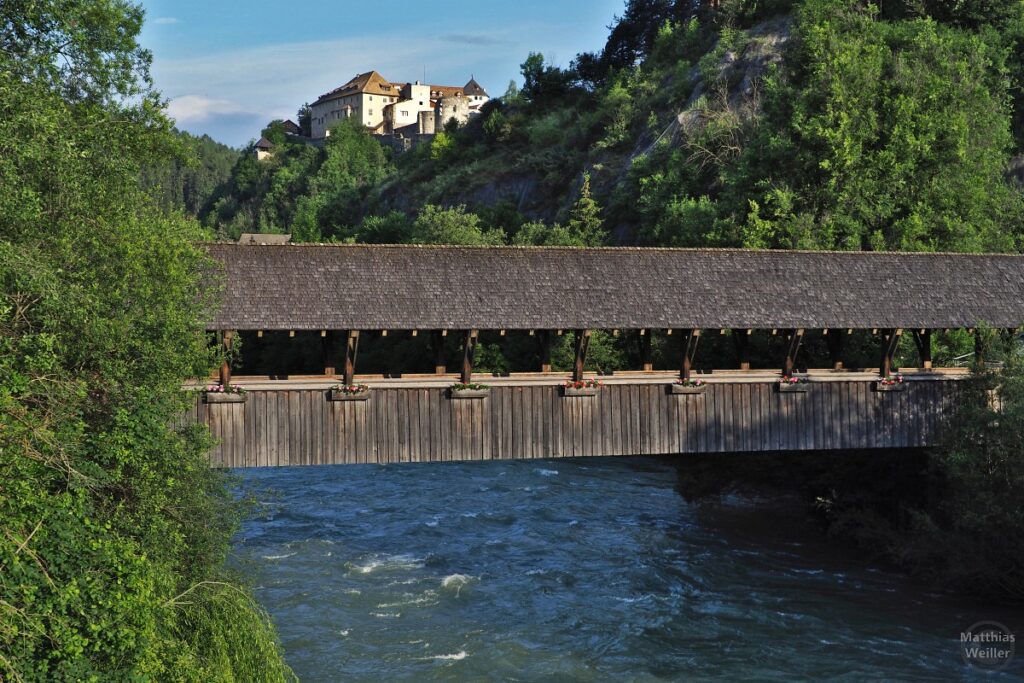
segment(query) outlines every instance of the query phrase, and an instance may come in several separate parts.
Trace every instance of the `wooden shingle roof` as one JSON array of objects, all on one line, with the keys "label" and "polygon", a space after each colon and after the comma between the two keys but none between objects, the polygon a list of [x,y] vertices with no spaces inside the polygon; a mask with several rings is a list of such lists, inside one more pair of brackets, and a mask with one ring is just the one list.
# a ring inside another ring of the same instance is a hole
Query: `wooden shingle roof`
[{"label": "wooden shingle roof", "polygon": [[244,245],[208,244],[209,255],[222,266],[222,305],[208,325],[208,329],[267,330],[372,329],[445,329],[826,328],[897,328],[1016,327],[1024,323],[1024,257],[1011,255],[926,254],[617,248],[466,247],[351,245]]}]

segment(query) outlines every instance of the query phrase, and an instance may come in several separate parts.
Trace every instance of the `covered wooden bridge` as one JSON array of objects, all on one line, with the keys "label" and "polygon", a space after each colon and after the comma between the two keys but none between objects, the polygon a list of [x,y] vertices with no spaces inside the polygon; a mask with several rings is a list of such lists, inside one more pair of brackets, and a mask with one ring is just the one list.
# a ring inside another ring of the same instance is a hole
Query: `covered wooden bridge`
[{"label": "covered wooden bridge", "polygon": [[[247,394],[197,397],[192,419],[207,422],[220,442],[215,464],[237,466],[703,452],[919,447],[934,444],[964,371],[932,369],[933,331],[984,326],[1014,331],[1024,318],[1024,257],[1001,255],[905,254],[841,252],[333,245],[258,245],[210,244],[222,305],[208,325],[229,346],[237,331],[315,331],[323,339],[324,375],[275,381],[265,377],[235,377]],[[439,351],[434,376],[362,378],[357,374],[359,338],[367,333],[420,336]],[[473,376],[474,351],[481,331],[522,332],[535,336],[542,360],[536,372],[483,379]],[[644,356],[638,369],[601,378],[603,386],[580,391],[563,383],[582,379],[589,342],[593,330],[640,331]],[[692,370],[701,337],[728,331],[737,342],[738,367],[695,376]],[[871,330],[880,338],[877,368],[865,372],[844,369],[844,342],[855,330]],[[744,347],[756,329],[782,336],[787,342],[776,368],[753,370]],[[822,334],[828,343],[830,366],[795,376],[798,354],[808,334]],[[670,373],[652,371],[649,340],[654,330],[678,340],[678,369]],[[894,385],[887,382],[898,340],[912,334],[920,356],[919,368]],[[551,338],[572,333],[576,357],[571,375],[551,372]],[[463,340],[458,377],[449,376],[440,342],[452,334]],[[450,390],[453,379],[487,381],[489,389],[473,393]],[[371,390],[348,396],[330,387],[366,383]],[[232,383],[230,367],[225,363],[218,382]]]}]

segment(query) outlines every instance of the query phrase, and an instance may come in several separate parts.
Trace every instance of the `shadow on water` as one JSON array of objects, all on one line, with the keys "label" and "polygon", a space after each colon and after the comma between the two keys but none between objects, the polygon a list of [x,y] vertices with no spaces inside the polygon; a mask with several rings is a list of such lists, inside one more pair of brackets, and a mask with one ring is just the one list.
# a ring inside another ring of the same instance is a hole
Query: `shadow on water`
[{"label": "shadow on water", "polygon": [[[1004,621],[1016,632],[1024,632],[1021,612],[934,593],[871,559],[870,554],[832,540],[794,487],[740,486],[741,478],[709,475],[716,465],[683,458],[609,458],[384,466],[342,466],[240,471],[244,489],[263,502],[275,499],[268,515],[246,523],[236,542],[236,559],[256,584],[258,597],[275,618],[291,664],[304,680],[688,680],[695,678],[786,680],[839,677],[881,680],[1016,680],[1022,670],[983,676],[963,663],[958,646],[959,631],[984,618]],[[720,472],[751,467],[736,460],[718,463]]]}]

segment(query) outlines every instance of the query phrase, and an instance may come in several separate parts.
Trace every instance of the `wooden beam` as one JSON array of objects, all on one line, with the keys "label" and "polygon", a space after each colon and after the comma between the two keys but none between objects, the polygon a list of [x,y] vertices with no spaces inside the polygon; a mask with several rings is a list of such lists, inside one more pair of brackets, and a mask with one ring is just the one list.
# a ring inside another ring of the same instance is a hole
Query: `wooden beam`
[{"label": "wooden beam", "polygon": [[845,331],[841,329],[826,331],[826,338],[831,364],[833,370],[842,370],[844,366],[843,355],[843,349],[847,335]]},{"label": "wooden beam", "polygon": [[442,375],[447,373],[447,360],[445,346],[445,341],[446,331],[440,330],[436,330],[432,332],[432,339],[431,344],[434,355],[434,371],[436,375]]},{"label": "wooden beam", "polygon": [[230,355],[233,344],[235,333],[233,330],[220,331],[220,339],[224,356],[219,371],[219,384],[226,387],[230,385],[231,378]]},{"label": "wooden beam", "polygon": [[551,356],[551,332],[548,330],[543,330],[539,333],[541,372],[549,373],[552,371]]},{"label": "wooden beam", "polygon": [[886,377],[891,375],[893,358],[898,346],[899,340],[902,333],[902,328],[891,329],[883,330],[883,335],[882,356],[879,369],[881,377]]},{"label": "wooden beam", "polygon": [[575,356],[573,372],[573,381],[582,381],[586,357],[590,342],[591,332],[589,329],[581,329],[575,331]]},{"label": "wooden beam", "polygon": [[804,333],[803,329],[790,330],[788,335],[789,343],[783,369],[783,376],[787,378],[792,377],[796,364],[796,359],[803,341]]},{"label": "wooden beam", "polygon": [[652,349],[652,334],[645,334],[646,330],[641,330],[639,339],[641,362],[643,371],[648,372],[653,370]]},{"label": "wooden beam", "polygon": [[334,376],[337,371],[337,342],[335,333],[332,331],[323,331],[321,338],[324,362],[324,376]]},{"label": "wooden beam", "polygon": [[681,336],[683,348],[682,366],[680,373],[680,378],[684,380],[689,380],[690,378],[692,367],[701,333],[701,329],[690,329],[687,334]]},{"label": "wooden beam", "polygon": [[734,329],[731,332],[736,354],[738,366],[740,370],[750,370],[751,366],[749,348],[749,338],[750,330]]},{"label": "wooden beam", "polygon": [[343,381],[346,386],[354,384],[354,377],[360,332],[357,330],[348,330],[346,334],[346,343],[343,373]]},{"label": "wooden beam", "polygon": [[923,329],[914,332],[913,337],[919,356],[922,369],[930,369],[933,367],[932,354],[932,334],[931,330]]},{"label": "wooden beam", "polygon": [[463,355],[461,373],[461,381],[464,385],[472,382],[473,361],[474,363],[476,345],[478,340],[478,330],[472,329],[465,332],[463,348]]}]

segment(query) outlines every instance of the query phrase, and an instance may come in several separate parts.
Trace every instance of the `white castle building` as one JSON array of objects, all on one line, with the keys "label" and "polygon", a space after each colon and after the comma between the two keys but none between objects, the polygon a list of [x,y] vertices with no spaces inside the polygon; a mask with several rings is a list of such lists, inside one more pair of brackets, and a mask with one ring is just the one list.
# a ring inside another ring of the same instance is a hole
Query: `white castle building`
[{"label": "white castle building", "polygon": [[488,93],[472,78],[464,87],[428,85],[419,82],[409,83],[390,82],[374,70],[357,76],[344,85],[323,95],[310,106],[311,121],[310,130],[312,139],[320,139],[328,136],[330,127],[341,119],[355,118],[375,135],[396,135],[408,137],[433,134],[453,119],[461,125],[480,112],[481,107],[490,99]]}]

